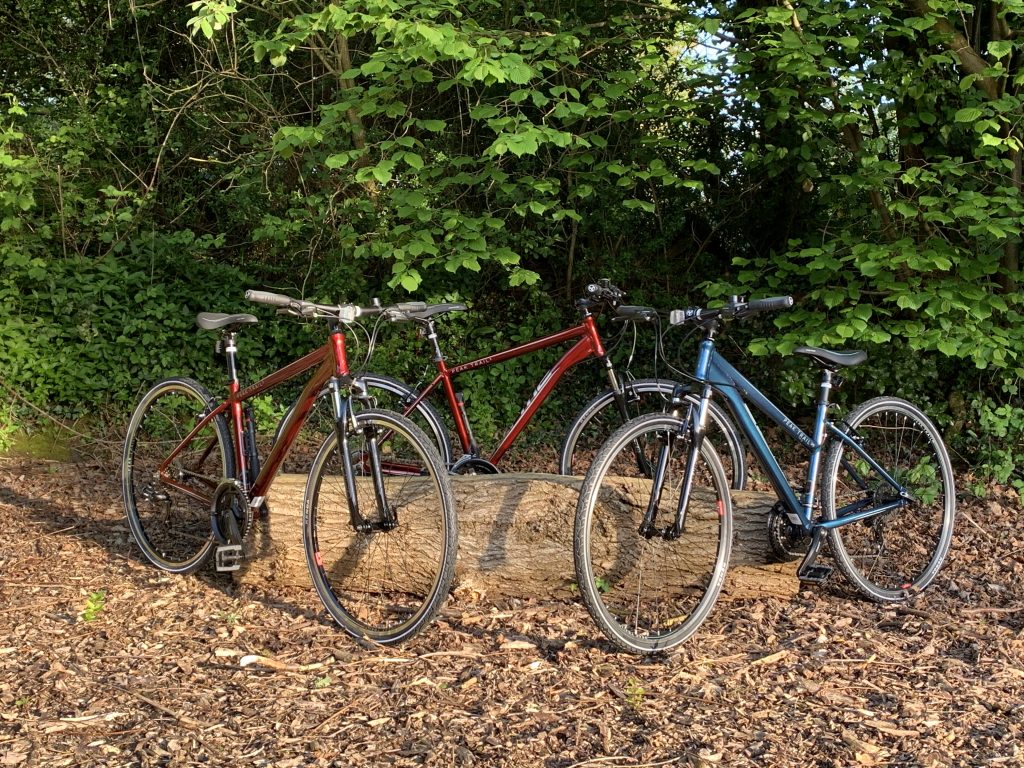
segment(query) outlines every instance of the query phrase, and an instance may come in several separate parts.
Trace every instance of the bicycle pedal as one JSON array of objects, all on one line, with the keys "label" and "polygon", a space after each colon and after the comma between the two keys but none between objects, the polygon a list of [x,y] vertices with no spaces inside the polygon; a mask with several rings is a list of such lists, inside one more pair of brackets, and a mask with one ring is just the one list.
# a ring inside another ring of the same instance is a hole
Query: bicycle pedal
[{"label": "bicycle pedal", "polygon": [[215,564],[217,572],[230,572],[239,570],[241,566],[241,562],[243,554],[241,545],[237,544],[217,546],[215,553]]},{"label": "bicycle pedal", "polygon": [[825,565],[814,564],[799,569],[797,574],[799,581],[816,584],[821,584],[828,580],[833,571],[833,568]]}]

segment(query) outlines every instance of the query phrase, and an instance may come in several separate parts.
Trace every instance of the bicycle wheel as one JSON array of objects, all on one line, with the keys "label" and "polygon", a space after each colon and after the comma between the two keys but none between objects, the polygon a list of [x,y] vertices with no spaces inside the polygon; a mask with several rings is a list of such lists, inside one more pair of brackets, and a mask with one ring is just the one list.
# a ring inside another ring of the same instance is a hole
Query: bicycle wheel
[{"label": "bicycle wheel", "polygon": [[[626,395],[628,418],[623,420],[611,389],[607,390],[593,399],[574,417],[561,447],[559,457],[559,472],[564,475],[582,475],[592,457],[614,430],[630,418],[649,413],[665,413],[670,404],[677,382],[660,379],[642,379],[626,383]],[[709,427],[705,439],[710,440],[721,458],[733,489],[743,489],[746,481],[746,461],[744,448],[738,432],[726,412],[712,400],[709,404]],[[699,398],[689,393],[685,400],[695,405]]]},{"label": "bicycle wheel", "polygon": [[[334,412],[329,392],[325,389],[319,396],[290,452],[287,468],[297,471],[305,471],[323,440],[334,431]],[[358,377],[379,409],[403,413],[407,404],[413,402],[419,395],[410,386],[395,378],[369,372]],[[453,460],[453,454],[449,433],[443,418],[429,402],[422,402],[406,416],[433,440],[446,466],[450,466]],[[276,443],[286,418],[296,406],[293,402],[279,425],[274,438]],[[357,407],[363,407],[359,401],[354,401]]]},{"label": "bicycle wheel", "polygon": [[630,653],[651,653],[671,649],[689,638],[709,614],[725,581],[732,540],[732,508],[725,472],[711,445],[704,441],[699,454],[683,534],[671,541],[658,534],[646,538],[639,530],[653,492],[648,470],[638,471],[638,464],[656,464],[665,451],[665,478],[657,504],[655,526],[664,529],[674,523],[685,466],[691,448],[687,434],[679,432],[685,420],[662,414],[650,414],[633,419],[615,432],[598,453],[587,474],[580,493],[574,528],[574,560],[577,583],[591,617],[614,644]]},{"label": "bicycle wheel", "polygon": [[208,392],[197,382],[188,378],[170,378],[158,383],[141,399],[132,416],[125,441],[121,470],[123,502],[131,532],[146,558],[161,569],[176,573],[189,573],[201,567],[214,549],[210,521],[212,494],[222,479],[234,476],[234,461],[226,419],[219,415],[206,425],[173,460],[166,473],[174,485],[160,481],[159,467],[196,425],[213,401]]},{"label": "bicycle wheel", "polygon": [[[394,644],[415,635],[434,617],[444,601],[452,584],[457,551],[457,518],[448,474],[434,445],[418,427],[397,413],[374,409],[357,412],[347,434],[355,489],[348,488],[336,433],[326,439],[315,460],[308,479],[304,498],[303,541],[307,562],[318,595],[334,620],[357,640],[380,644]],[[390,530],[379,511],[370,462],[371,441],[378,441],[382,471],[381,483],[388,508],[396,523]],[[368,524],[355,528],[347,499],[351,490],[358,497],[358,511]]]},{"label": "bicycle wheel", "polygon": [[[947,556],[952,537],[955,514],[955,493],[952,467],[939,431],[923,412],[906,401],[881,396],[860,405],[845,419],[846,431],[868,455],[908,492],[909,502],[890,511],[828,531],[832,554],[845,576],[865,595],[880,602],[902,601],[930,585]],[[823,516],[826,521],[900,499],[899,492],[850,447],[836,439],[828,452],[823,483]]]}]

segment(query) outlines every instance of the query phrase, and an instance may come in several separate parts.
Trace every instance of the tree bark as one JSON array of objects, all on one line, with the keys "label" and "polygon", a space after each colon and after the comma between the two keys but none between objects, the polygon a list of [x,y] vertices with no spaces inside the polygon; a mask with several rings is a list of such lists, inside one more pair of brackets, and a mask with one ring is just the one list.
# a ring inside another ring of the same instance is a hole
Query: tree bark
[{"label": "tree bark", "polygon": [[[573,560],[573,525],[581,478],[541,474],[503,474],[488,476],[453,476],[459,523],[459,548],[455,590],[475,599],[543,597],[568,598],[576,593]],[[255,585],[267,581],[286,586],[309,588],[310,581],[302,545],[301,512],[305,475],[281,475],[276,478],[268,502],[271,511],[268,520],[257,524],[247,565],[235,574],[238,582]],[[765,493],[733,491],[734,539],[728,580],[723,591],[722,599],[772,596],[791,599],[800,586],[795,574],[797,563],[775,563],[767,543],[766,519],[776,497]]]}]

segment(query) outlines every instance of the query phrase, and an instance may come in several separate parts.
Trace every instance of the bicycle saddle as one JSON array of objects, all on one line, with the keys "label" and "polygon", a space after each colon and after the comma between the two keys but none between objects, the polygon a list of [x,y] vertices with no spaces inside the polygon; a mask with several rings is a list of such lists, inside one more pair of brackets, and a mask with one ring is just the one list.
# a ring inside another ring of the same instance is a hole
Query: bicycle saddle
[{"label": "bicycle saddle", "polygon": [[234,330],[243,326],[257,323],[258,319],[254,316],[250,314],[228,314],[218,313],[202,312],[197,315],[196,322],[201,329],[208,330],[220,330],[225,329],[229,331]]},{"label": "bicycle saddle", "polygon": [[795,349],[794,353],[810,357],[826,368],[834,370],[838,367],[849,367],[857,365],[867,360],[867,353],[861,350],[853,351],[833,351],[820,348],[803,346]]}]

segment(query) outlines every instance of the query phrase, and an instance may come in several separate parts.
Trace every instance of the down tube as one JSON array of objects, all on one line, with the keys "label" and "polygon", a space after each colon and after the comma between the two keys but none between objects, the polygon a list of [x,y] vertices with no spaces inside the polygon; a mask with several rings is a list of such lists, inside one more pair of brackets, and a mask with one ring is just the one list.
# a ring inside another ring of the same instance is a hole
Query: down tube
[{"label": "down tube", "polygon": [[783,471],[767,443],[746,402],[746,400],[780,427],[791,437],[810,451],[815,451],[814,441],[726,360],[715,353],[710,362],[708,378],[715,390],[722,394],[763,469],[768,473],[770,482],[780,499],[794,512],[802,511],[803,506],[794,493]]},{"label": "down tube", "polygon": [[522,411],[490,459],[491,463],[497,463],[509,448],[568,369],[580,362],[594,355],[594,348],[588,338],[583,338],[567,351],[557,363],[546,373]]}]

